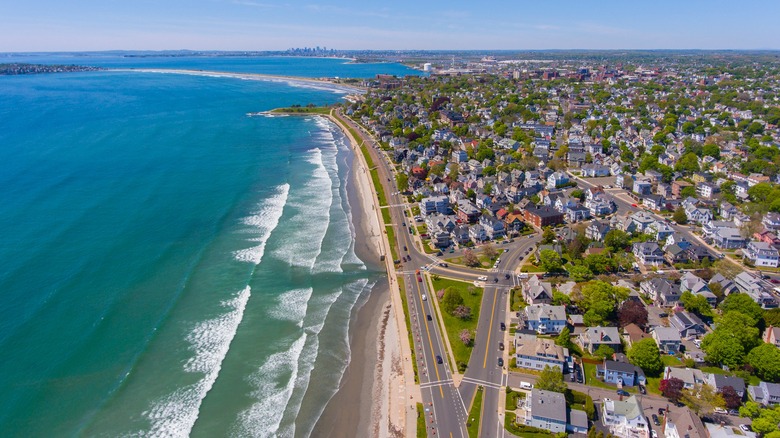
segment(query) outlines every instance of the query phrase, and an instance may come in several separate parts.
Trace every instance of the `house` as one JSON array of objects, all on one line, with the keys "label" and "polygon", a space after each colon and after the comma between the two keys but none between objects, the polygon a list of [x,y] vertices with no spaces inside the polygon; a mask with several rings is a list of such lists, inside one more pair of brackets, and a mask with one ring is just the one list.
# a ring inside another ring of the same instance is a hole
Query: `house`
[{"label": "house", "polygon": [[673,378],[681,379],[686,389],[692,389],[697,385],[701,385],[706,383],[704,374],[699,369],[683,368],[675,368],[667,366],[664,370],[663,374],[663,379],[667,380]]},{"label": "house", "polygon": [[589,209],[581,205],[576,205],[569,208],[565,212],[566,218],[569,223],[575,223],[584,220],[589,219],[591,215]]},{"label": "house", "polygon": [[780,213],[771,212],[764,215],[762,221],[762,225],[769,230],[777,231],[780,230]]},{"label": "house", "polygon": [[674,229],[666,223],[662,221],[655,221],[648,227],[648,231],[654,234],[656,241],[660,242],[664,242],[668,237],[674,233]]},{"label": "house", "polygon": [[504,217],[505,228],[507,232],[518,232],[522,231],[525,227],[525,223],[523,222],[523,218],[522,214],[516,213],[509,213]]},{"label": "house", "polygon": [[716,392],[720,392],[727,386],[731,386],[740,397],[744,398],[745,392],[746,391],[745,382],[742,378],[738,377],[714,373],[707,373],[705,376],[706,383],[712,387]]},{"label": "house", "polygon": [[652,336],[644,331],[644,330],[634,323],[631,323],[623,327],[623,337],[626,341],[629,348],[635,343],[641,340]]},{"label": "house", "polygon": [[778,307],[778,303],[764,285],[760,277],[746,272],[742,272],[734,278],[734,283],[741,292],[748,294],[751,298],[765,309]]},{"label": "house", "polygon": [[732,280],[725,277],[721,274],[717,272],[710,280],[710,284],[717,283],[719,284],[724,295],[730,295],[728,294],[739,292],[738,288],[736,286]]},{"label": "house", "polygon": [[643,263],[641,264],[655,266],[662,265],[664,261],[664,254],[659,247],[657,243],[653,242],[642,242],[638,243],[634,243],[632,247],[632,251],[638,262]]},{"label": "house", "polygon": [[639,385],[645,385],[646,379],[644,374],[641,368],[627,362],[622,361],[606,360],[601,364],[597,364],[597,377],[607,383],[616,385],[620,388],[628,386],[631,387]]},{"label": "house", "polygon": [[679,337],[683,338],[694,337],[698,337],[706,333],[705,326],[699,317],[687,311],[681,311],[673,314],[669,319],[670,326],[678,332]]},{"label": "house", "polygon": [[656,303],[661,306],[670,307],[674,306],[679,300],[681,293],[678,285],[664,278],[657,277],[640,283],[640,290],[651,298]]},{"label": "house", "polygon": [[541,207],[529,205],[524,212],[524,217],[526,221],[531,223],[535,226],[539,228],[547,226],[551,226],[564,223],[564,214],[548,206],[541,206]]},{"label": "house", "polygon": [[682,195],[681,193],[684,188],[693,186],[693,184],[687,182],[682,180],[678,180],[673,182],[672,181],[671,188],[673,196],[680,198]]},{"label": "house", "polygon": [[780,384],[761,381],[758,386],[750,385],[748,388],[748,393],[751,399],[765,406],[780,404]]},{"label": "house", "polygon": [[650,434],[649,427],[642,407],[636,396],[630,396],[624,401],[608,399],[603,400],[601,416],[603,425],[608,428],[611,434],[619,437],[642,438],[649,438]]},{"label": "house", "polygon": [[488,235],[486,230],[481,224],[476,224],[469,227],[469,237],[472,242],[476,243],[480,243],[488,240]]},{"label": "house", "polygon": [[696,190],[697,196],[707,199],[712,199],[716,194],[720,193],[720,188],[716,184],[709,182],[701,182],[696,184]]},{"label": "house", "polygon": [[464,225],[458,225],[452,230],[451,237],[453,241],[460,245],[465,244],[470,241],[469,230],[468,226]]},{"label": "house", "polygon": [[674,412],[667,412],[664,418],[664,422],[663,429],[665,438],[710,438],[710,435],[699,417],[689,409],[686,408],[677,410]]},{"label": "house", "polygon": [[747,240],[742,236],[737,228],[718,228],[712,236],[712,242],[715,246],[726,249],[730,249],[743,248],[746,244]]},{"label": "house", "polygon": [[554,306],[546,304],[533,304],[528,306],[524,310],[525,328],[536,332],[540,334],[559,334],[566,325],[566,313],[565,306]]},{"label": "house", "polygon": [[680,289],[681,293],[688,291],[695,295],[703,295],[711,306],[716,306],[717,298],[710,290],[707,282],[689,271],[686,271],[682,276],[680,280]]},{"label": "house", "polygon": [[569,177],[565,173],[561,171],[557,171],[552,174],[547,178],[547,182],[546,186],[549,188],[554,188],[563,186],[569,184]]},{"label": "house", "polygon": [[664,258],[669,265],[674,265],[678,263],[687,263],[689,260],[687,251],[683,248],[676,244],[664,246]]},{"label": "house", "polygon": [[596,241],[603,241],[606,235],[611,229],[610,225],[608,223],[595,220],[588,225],[585,234],[587,238]]},{"label": "house", "polygon": [[457,214],[459,219],[464,223],[475,223],[482,212],[470,201],[466,199],[462,199],[457,202],[458,210]]},{"label": "house", "polygon": [[564,394],[545,390],[533,389],[530,394],[526,396],[526,405],[528,408],[525,419],[525,425],[547,430],[553,433],[566,433],[567,427],[566,402]]},{"label": "house", "polygon": [[434,232],[428,232],[431,237],[432,241],[437,248],[448,248],[451,244],[451,234],[444,230],[438,230]]},{"label": "house", "polygon": [[775,247],[765,242],[757,241],[750,241],[743,252],[745,257],[753,262],[754,266],[759,267],[768,267],[777,268],[780,260],[780,255]]},{"label": "house", "polygon": [[420,202],[420,212],[426,215],[433,213],[438,213],[446,215],[450,213],[449,197],[445,196],[435,196],[431,197],[423,198]]},{"label": "house", "polygon": [[577,337],[577,342],[592,355],[601,345],[605,345],[611,348],[615,352],[619,352],[622,348],[620,337],[617,327],[602,327],[589,327]]},{"label": "house", "polygon": [[540,338],[534,335],[516,332],[514,341],[515,345],[516,367],[541,371],[546,366],[556,368],[562,373],[567,370],[572,360],[569,354],[568,349],[555,344],[554,339]]},{"label": "house", "polygon": [[652,190],[652,185],[649,181],[635,180],[633,186],[632,191],[639,195],[650,195]]},{"label": "house", "polygon": [[550,304],[552,300],[552,287],[550,283],[540,281],[538,277],[532,274],[529,279],[523,284],[523,294],[525,302],[532,304]]},{"label": "house", "polygon": [[489,239],[496,239],[502,237],[506,235],[504,223],[496,218],[491,216],[486,216],[484,215],[479,218],[479,224],[484,228]]},{"label": "house", "polygon": [[765,331],[762,338],[764,342],[774,345],[780,349],[780,327],[769,326]]},{"label": "house", "polygon": [[680,352],[680,348],[682,342],[679,331],[676,328],[659,326],[652,329],[652,336],[658,346],[660,351],[665,354],[674,355]]},{"label": "house", "polygon": [[642,201],[642,205],[652,210],[659,211],[663,209],[665,204],[665,200],[662,196],[658,195],[648,194],[643,197]]}]

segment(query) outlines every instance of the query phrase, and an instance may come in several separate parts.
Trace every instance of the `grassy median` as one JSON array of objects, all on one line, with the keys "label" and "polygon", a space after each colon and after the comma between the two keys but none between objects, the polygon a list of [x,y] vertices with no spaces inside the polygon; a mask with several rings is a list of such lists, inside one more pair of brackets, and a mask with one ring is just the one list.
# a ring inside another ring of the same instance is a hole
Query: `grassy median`
[{"label": "grassy median", "polygon": [[405,317],[410,348],[412,365],[413,365],[414,379],[415,384],[419,383],[418,371],[416,358],[415,347],[413,341],[413,328],[411,322],[410,314],[408,309],[408,305],[405,287],[402,277],[398,276],[397,279],[400,291],[402,305]]},{"label": "grassy median", "polygon": [[442,315],[448,338],[451,345],[458,369],[462,372],[465,367],[468,363],[473,347],[473,342],[468,345],[464,344],[460,338],[461,331],[465,329],[471,331],[473,337],[474,336],[479,317],[483,289],[476,287],[471,283],[448,279],[434,277],[432,280],[434,288],[434,294],[440,290],[450,288],[457,290],[463,299],[463,305],[471,308],[471,317],[467,319],[462,319],[448,313],[442,309]]},{"label": "grassy median", "polygon": [[478,387],[467,420],[467,426],[469,438],[477,438],[479,433],[480,424],[482,409],[482,401],[484,392],[482,387]]}]

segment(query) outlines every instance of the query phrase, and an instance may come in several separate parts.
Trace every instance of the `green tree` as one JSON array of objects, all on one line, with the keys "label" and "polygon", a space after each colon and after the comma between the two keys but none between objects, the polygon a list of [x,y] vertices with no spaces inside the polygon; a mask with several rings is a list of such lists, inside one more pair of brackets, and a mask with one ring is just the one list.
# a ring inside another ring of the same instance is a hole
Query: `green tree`
[{"label": "green tree", "polygon": [[404,192],[408,189],[408,177],[409,176],[404,173],[400,172],[396,174],[396,181],[397,187],[399,191]]},{"label": "green tree", "polygon": [[462,305],[464,301],[459,291],[454,288],[450,287],[445,290],[444,296],[441,301],[442,308],[448,313],[452,314],[458,306]]},{"label": "green tree", "polygon": [[698,415],[704,416],[712,413],[715,408],[722,408],[726,405],[722,396],[714,390],[713,386],[706,384],[697,384],[694,388],[682,390],[682,394],[681,401],[689,407],[692,411]]},{"label": "green tree", "polygon": [[700,169],[698,162],[698,157],[694,152],[689,152],[682,156],[676,163],[674,168],[676,171],[690,174],[699,171]]},{"label": "green tree", "polygon": [[552,305],[570,305],[571,301],[570,297],[557,289],[553,289],[552,296]]},{"label": "green tree", "polygon": [[763,182],[748,188],[747,192],[749,197],[752,201],[762,203],[766,202],[773,190],[772,184]]},{"label": "green tree", "polygon": [[624,249],[628,246],[630,239],[629,234],[621,230],[617,229],[611,229],[605,236],[604,240],[605,246],[607,246],[611,251],[616,252],[620,251]]},{"label": "green tree", "polygon": [[681,198],[686,199],[684,198],[692,197],[696,197],[696,190],[694,186],[686,186],[681,189],[680,194]]},{"label": "green tree", "polygon": [[780,308],[775,308],[773,309],[769,309],[764,311],[763,317],[766,326],[771,326],[776,327],[780,326]]},{"label": "green tree", "polygon": [[711,306],[704,295],[696,295],[687,290],[680,297],[679,301],[685,309],[702,317],[711,318],[713,315]]},{"label": "green tree", "polygon": [[723,364],[731,368],[736,368],[742,365],[748,352],[760,343],[759,334],[759,329],[755,327],[755,322],[751,317],[734,310],[726,313],[716,320],[717,324],[715,330],[703,338],[701,347],[706,355],[705,359],[710,362]]},{"label": "green tree", "polygon": [[544,271],[549,272],[557,272],[561,270],[562,266],[562,262],[561,258],[559,254],[553,250],[546,249],[540,252],[539,261],[539,265]]},{"label": "green tree", "polygon": [[581,265],[573,265],[568,268],[569,277],[572,281],[579,282],[589,281],[593,278],[593,274],[587,266]]},{"label": "green tree", "polygon": [[618,303],[623,302],[628,296],[630,290],[620,287],[616,287],[606,282],[600,281],[592,281],[581,286],[581,298],[578,303],[578,306],[586,311],[583,317],[586,324],[590,326],[601,325],[613,316]]},{"label": "green tree", "polygon": [[746,417],[751,419],[756,418],[760,415],[762,407],[759,403],[752,401],[746,401],[743,406],[739,408],[739,413],[740,417]]},{"label": "green tree", "polygon": [[603,359],[610,358],[614,354],[614,350],[606,344],[602,344],[595,350],[593,355],[596,357]]},{"label": "green tree", "polygon": [[750,296],[744,293],[734,293],[729,295],[720,303],[719,307],[723,314],[734,311],[739,312],[753,319],[753,327],[760,327],[763,321],[764,312],[760,305],[753,300]]},{"label": "green tree", "polygon": [[567,387],[563,380],[563,375],[559,368],[555,367],[550,367],[549,365],[545,365],[544,369],[540,373],[536,381],[535,388],[550,391],[561,393],[565,393]]},{"label": "green tree", "polygon": [[652,377],[659,376],[664,366],[661,360],[659,349],[654,339],[650,338],[646,338],[635,342],[628,352],[628,358],[631,363],[641,368],[647,375]]},{"label": "green tree", "polygon": [[553,229],[548,226],[544,228],[542,236],[542,244],[550,244],[556,239],[556,235]]},{"label": "green tree", "polygon": [[683,207],[679,206],[674,212],[672,218],[677,224],[679,224],[683,225],[687,224],[687,216]]},{"label": "green tree", "polygon": [[755,371],[756,375],[765,381],[776,383],[780,382],[780,349],[773,345],[767,343],[763,343],[749,351],[745,361],[752,366]]},{"label": "green tree", "polygon": [[571,345],[570,332],[569,328],[568,327],[564,327],[561,332],[557,337],[555,343],[560,346],[563,347],[567,348]]},{"label": "green tree", "polygon": [[718,145],[710,143],[711,144],[705,144],[702,148],[702,154],[705,156],[709,156],[713,157],[717,159],[720,159],[720,149]]}]

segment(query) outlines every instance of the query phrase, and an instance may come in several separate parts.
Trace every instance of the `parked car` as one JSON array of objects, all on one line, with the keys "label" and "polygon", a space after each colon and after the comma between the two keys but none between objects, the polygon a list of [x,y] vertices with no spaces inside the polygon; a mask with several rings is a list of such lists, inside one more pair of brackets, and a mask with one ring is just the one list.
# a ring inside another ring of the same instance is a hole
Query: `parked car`
[{"label": "parked car", "polygon": [[620,389],[618,389],[617,392],[618,395],[626,397],[631,395],[630,394],[630,393],[624,390]]},{"label": "parked car", "polygon": [[499,357],[497,361],[499,367],[503,367],[504,363],[504,361],[502,357]]},{"label": "parked car", "polygon": [[502,350],[503,352],[504,348],[504,344],[503,342],[499,342],[499,350]]},{"label": "parked car", "polygon": [[644,395],[648,394],[647,393],[646,389],[645,387],[640,385],[639,388],[640,393]]},{"label": "parked car", "polygon": [[742,431],[747,432],[751,431],[751,429],[749,425],[745,424],[741,424],[739,427]]},{"label": "parked car", "polygon": [[656,414],[652,414],[653,425],[660,426],[660,421],[657,415]]},{"label": "parked car", "polygon": [[500,330],[504,331],[506,330],[506,326],[504,322],[500,322]]},{"label": "parked car", "polygon": [[487,276],[480,276],[476,279],[479,281],[487,281]]},{"label": "parked car", "polygon": [[659,408],[658,411],[658,415],[664,415],[666,411],[665,408]]},{"label": "parked car", "polygon": [[408,252],[407,246],[406,245],[403,247],[404,251],[407,251]]}]

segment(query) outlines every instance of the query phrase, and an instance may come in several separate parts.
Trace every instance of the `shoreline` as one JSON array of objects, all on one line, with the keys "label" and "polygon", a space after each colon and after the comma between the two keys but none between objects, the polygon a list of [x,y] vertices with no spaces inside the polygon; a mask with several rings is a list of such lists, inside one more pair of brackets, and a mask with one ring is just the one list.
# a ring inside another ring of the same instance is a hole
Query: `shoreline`
[{"label": "shoreline", "polygon": [[[350,337],[351,359],[339,383],[339,388],[326,405],[312,432],[312,436],[330,438],[356,436],[391,437],[405,436],[407,427],[405,416],[393,414],[404,410],[392,388],[404,387],[405,381],[399,328],[394,315],[389,278],[385,277],[374,286],[366,303],[354,313],[350,323]],[[358,146],[341,123],[330,115],[317,114],[328,118],[342,132],[350,143],[354,156],[349,178],[348,195],[353,208],[352,218],[355,229],[355,253],[366,263],[380,272],[386,263],[380,262],[383,234],[376,210],[378,204],[372,191],[370,178]]]},{"label": "shoreline", "polygon": [[218,77],[248,80],[253,80],[275,82],[285,82],[322,85],[329,86],[336,90],[361,94],[365,92],[365,88],[355,85],[334,82],[333,78],[317,78],[294,76],[252,73],[225,72],[205,70],[179,69],[145,68],[115,68],[113,69],[105,69],[102,71],[117,72],[129,72],[152,73]]}]

